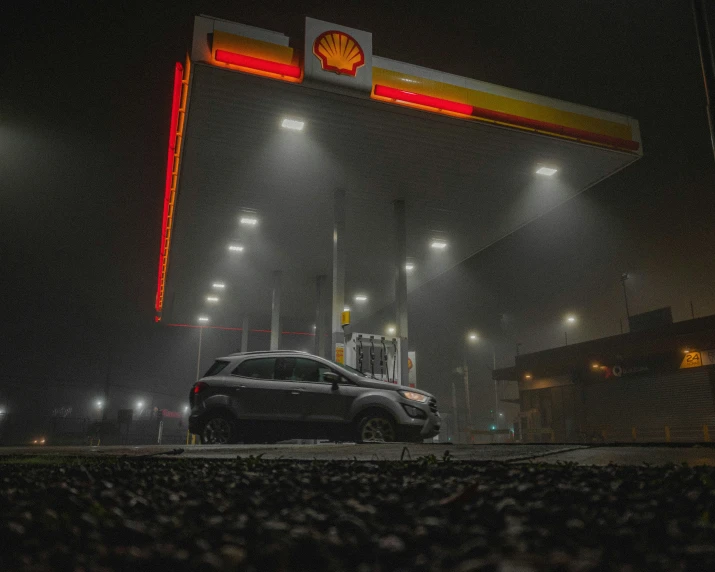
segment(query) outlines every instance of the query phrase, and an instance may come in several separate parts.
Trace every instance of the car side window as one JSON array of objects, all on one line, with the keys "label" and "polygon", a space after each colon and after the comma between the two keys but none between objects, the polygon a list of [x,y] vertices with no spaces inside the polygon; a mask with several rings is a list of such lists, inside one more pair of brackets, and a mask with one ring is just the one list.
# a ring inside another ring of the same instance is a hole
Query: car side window
[{"label": "car side window", "polygon": [[302,358],[296,358],[296,363],[292,379],[298,381],[316,382],[321,380],[320,364],[314,360]]},{"label": "car side window", "polygon": [[274,379],[279,380],[290,380],[294,379],[294,371],[296,368],[296,358],[284,357],[276,358],[275,363],[275,375]]},{"label": "car side window", "polygon": [[274,379],[274,374],[277,358],[255,358],[242,361],[232,372],[233,375],[244,377],[260,379]]},{"label": "car side window", "polygon": [[[314,360],[305,358],[296,358],[296,363],[292,379],[296,381],[332,383],[324,379],[324,374],[328,372],[338,373],[336,371],[328,366]],[[349,383],[341,374],[340,383]]]}]

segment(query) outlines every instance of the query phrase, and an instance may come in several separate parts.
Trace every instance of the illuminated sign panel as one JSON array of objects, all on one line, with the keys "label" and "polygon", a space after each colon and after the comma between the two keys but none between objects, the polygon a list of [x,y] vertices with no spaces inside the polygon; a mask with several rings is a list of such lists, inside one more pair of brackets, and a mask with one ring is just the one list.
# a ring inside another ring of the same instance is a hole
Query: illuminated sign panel
[{"label": "illuminated sign panel", "polygon": [[365,56],[363,50],[354,38],[348,34],[340,31],[331,30],[323,33],[316,38],[313,45],[313,53],[321,62],[321,66],[323,70],[355,77],[358,68],[365,64]]},{"label": "illuminated sign panel", "polygon": [[372,89],[372,34],[362,31],[311,18],[306,18],[305,33],[305,41],[304,82],[310,83],[336,86],[369,94]]}]

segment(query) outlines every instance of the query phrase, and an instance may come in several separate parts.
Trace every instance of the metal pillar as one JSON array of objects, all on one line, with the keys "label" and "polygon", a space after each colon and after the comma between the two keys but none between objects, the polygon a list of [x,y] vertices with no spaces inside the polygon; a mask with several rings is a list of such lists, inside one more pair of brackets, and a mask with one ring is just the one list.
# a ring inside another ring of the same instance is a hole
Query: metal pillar
[{"label": "metal pillar", "polygon": [[271,326],[270,351],[279,349],[280,342],[281,328],[280,311],[281,313],[281,271],[274,271],[273,276],[273,292],[272,303]]},{"label": "metal pillar", "polygon": [[325,295],[326,281],[327,277],[324,275],[318,275],[316,281],[316,310],[315,335],[314,352],[321,357],[325,357],[325,337],[324,333],[325,315]]},{"label": "metal pillar", "polygon": [[199,338],[198,343],[197,360],[196,377],[197,381],[200,377],[200,366],[201,358],[202,342],[202,338],[203,326],[199,326]]},{"label": "metal pillar", "polygon": [[343,311],[345,302],[345,269],[346,265],[345,232],[346,208],[345,200],[346,194],[344,190],[338,188],[334,193],[333,267],[332,298],[332,338],[330,359],[335,359],[336,351],[336,344],[343,344],[345,339],[341,324],[341,315]]},{"label": "metal pillar", "polygon": [[244,353],[248,351],[248,343],[249,329],[250,323],[249,316],[246,312],[243,317],[242,327],[241,344],[241,352]]},{"label": "metal pillar", "polygon": [[407,296],[407,277],[405,264],[407,259],[405,200],[394,200],[393,209],[395,240],[395,278],[396,334],[400,339],[400,383],[406,387],[409,383],[408,356],[408,319]]},{"label": "metal pillar", "polygon": [[467,413],[466,428],[467,429],[470,427],[472,419],[471,416],[471,403],[469,385],[469,373],[466,353],[466,349],[465,352],[463,366],[463,377],[465,393],[465,397]]},{"label": "metal pillar", "polygon": [[691,4],[695,22],[696,32],[700,57],[706,97],[706,109],[711,138],[711,143],[715,157],[715,129],[713,123],[715,119],[715,57],[712,44],[707,11],[707,2],[704,0],[692,0]]}]

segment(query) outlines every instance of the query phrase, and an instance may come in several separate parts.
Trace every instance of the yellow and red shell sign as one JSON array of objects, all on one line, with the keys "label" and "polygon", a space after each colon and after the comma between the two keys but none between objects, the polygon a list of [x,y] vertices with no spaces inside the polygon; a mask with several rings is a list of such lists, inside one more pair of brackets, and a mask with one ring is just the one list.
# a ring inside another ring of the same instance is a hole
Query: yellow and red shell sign
[{"label": "yellow and red shell sign", "polygon": [[321,62],[321,69],[343,75],[355,76],[358,68],[365,64],[365,56],[362,48],[354,38],[345,32],[332,30],[324,32],[317,37],[313,44],[313,53]]}]

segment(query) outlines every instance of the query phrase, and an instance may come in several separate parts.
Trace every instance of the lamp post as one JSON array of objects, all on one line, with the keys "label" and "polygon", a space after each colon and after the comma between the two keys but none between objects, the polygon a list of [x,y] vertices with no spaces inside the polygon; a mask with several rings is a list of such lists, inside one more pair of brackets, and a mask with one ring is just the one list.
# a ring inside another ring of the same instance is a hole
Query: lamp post
[{"label": "lamp post", "polygon": [[564,322],[565,327],[564,332],[565,341],[565,345],[568,345],[568,332],[567,328],[570,326],[574,325],[577,321],[575,316],[573,315],[567,315]]},{"label": "lamp post", "polygon": [[[495,406],[493,414],[493,424],[495,428],[498,428],[499,405],[498,392],[498,384],[497,380],[494,380],[494,398]],[[495,346],[492,341],[484,340],[488,342],[491,347],[492,359],[492,371],[496,370],[496,353]],[[468,333],[468,341],[474,343],[481,341],[480,337],[474,332]],[[465,353],[465,370],[466,368],[466,351]]]},{"label": "lamp post", "polygon": [[630,330],[630,317],[627,292],[626,286],[626,282],[629,278],[628,273],[623,273],[620,278],[622,285],[624,296],[626,312],[629,324],[629,332]]}]

